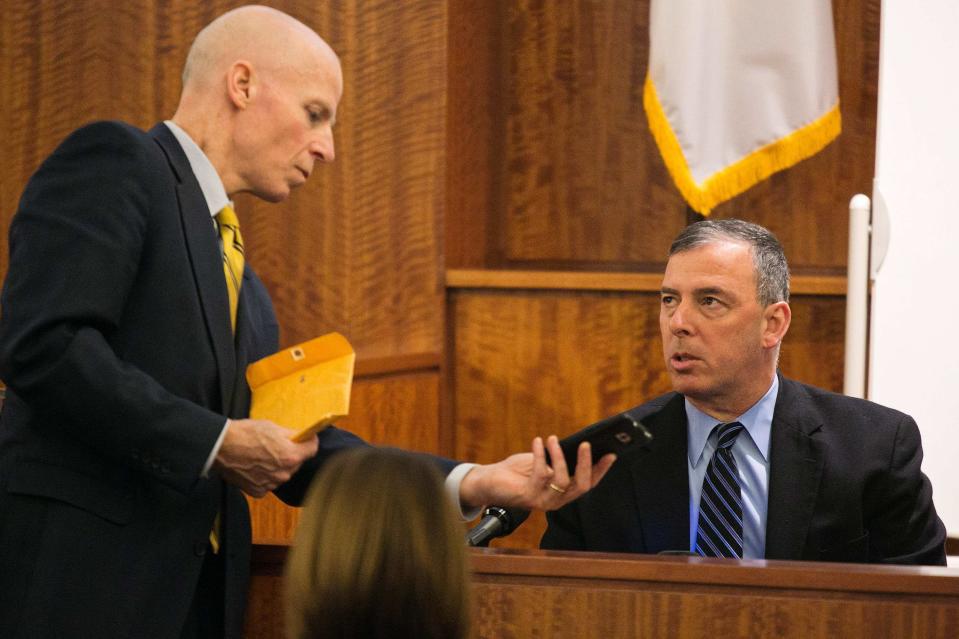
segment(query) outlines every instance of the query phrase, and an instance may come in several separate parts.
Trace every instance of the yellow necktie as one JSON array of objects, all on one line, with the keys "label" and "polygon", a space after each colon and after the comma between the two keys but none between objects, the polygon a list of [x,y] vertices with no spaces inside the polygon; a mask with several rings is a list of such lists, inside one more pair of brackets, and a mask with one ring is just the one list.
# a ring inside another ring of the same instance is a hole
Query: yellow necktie
[{"label": "yellow necktie", "polygon": [[223,264],[229,299],[231,326],[235,333],[236,327],[236,316],[244,266],[244,256],[242,238],[240,232],[238,219],[231,205],[227,205],[216,215],[222,247]]},{"label": "yellow necktie", "polygon": [[[242,238],[240,232],[238,219],[232,206],[226,205],[216,216],[222,247],[223,265],[228,294],[232,331],[236,332],[236,320],[238,304],[244,266],[244,256]],[[219,510],[209,536],[209,541],[212,549],[215,554],[219,552],[219,542],[221,522]]]}]

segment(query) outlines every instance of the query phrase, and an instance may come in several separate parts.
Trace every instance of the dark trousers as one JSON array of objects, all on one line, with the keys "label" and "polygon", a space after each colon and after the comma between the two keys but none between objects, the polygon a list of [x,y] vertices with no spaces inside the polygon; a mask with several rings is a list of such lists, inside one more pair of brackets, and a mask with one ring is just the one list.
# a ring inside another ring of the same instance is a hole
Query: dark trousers
[{"label": "dark trousers", "polygon": [[224,637],[224,564],[222,554],[215,554],[208,546],[204,559],[200,575],[184,627],[181,633],[181,639],[218,639]]}]

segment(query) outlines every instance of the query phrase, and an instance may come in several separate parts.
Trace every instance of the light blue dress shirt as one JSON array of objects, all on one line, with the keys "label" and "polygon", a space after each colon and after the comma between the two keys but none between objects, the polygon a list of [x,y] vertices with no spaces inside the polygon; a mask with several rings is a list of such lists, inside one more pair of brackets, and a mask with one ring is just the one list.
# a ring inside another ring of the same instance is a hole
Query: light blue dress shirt
[{"label": "light blue dress shirt", "polygon": [[224,206],[232,203],[227,194],[221,179],[207,156],[191,137],[184,130],[171,120],[163,122],[174,135],[184,152],[205,199],[212,219]]},{"label": "light blue dress shirt", "polygon": [[[764,559],[768,500],[769,470],[769,445],[773,415],[779,387],[778,376],[774,376],[771,387],[761,399],[743,414],[732,420],[743,424],[744,429],[737,438],[732,450],[739,471],[743,503],[743,558]],[[702,486],[707,467],[716,448],[718,436],[712,432],[719,421],[696,408],[686,399],[685,404],[687,418],[690,531],[690,550],[695,548],[698,529],[699,509]]]}]

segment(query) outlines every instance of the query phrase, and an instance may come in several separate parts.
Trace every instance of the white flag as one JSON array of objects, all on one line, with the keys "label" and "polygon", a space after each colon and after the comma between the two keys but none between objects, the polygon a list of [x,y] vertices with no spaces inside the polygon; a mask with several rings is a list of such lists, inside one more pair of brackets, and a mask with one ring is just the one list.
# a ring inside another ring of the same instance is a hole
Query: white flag
[{"label": "white flag", "polygon": [[706,216],[712,209],[776,172],[789,167],[821,150],[841,131],[831,0],[651,0],[649,65],[644,91],[644,103],[650,128],[672,178],[690,206]]}]

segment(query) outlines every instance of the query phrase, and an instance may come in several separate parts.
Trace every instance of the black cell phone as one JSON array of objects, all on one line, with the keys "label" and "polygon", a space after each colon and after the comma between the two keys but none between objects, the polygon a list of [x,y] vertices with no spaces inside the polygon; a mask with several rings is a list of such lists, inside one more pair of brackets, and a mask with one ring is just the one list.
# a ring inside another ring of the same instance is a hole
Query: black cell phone
[{"label": "black cell phone", "polygon": [[[584,441],[588,441],[591,446],[592,462],[596,463],[600,458],[609,453],[621,454],[634,447],[648,444],[654,438],[648,429],[639,421],[624,412],[597,422],[561,440],[560,444],[569,472],[574,473],[579,445]],[[549,454],[547,450],[547,463],[550,463]]]}]

